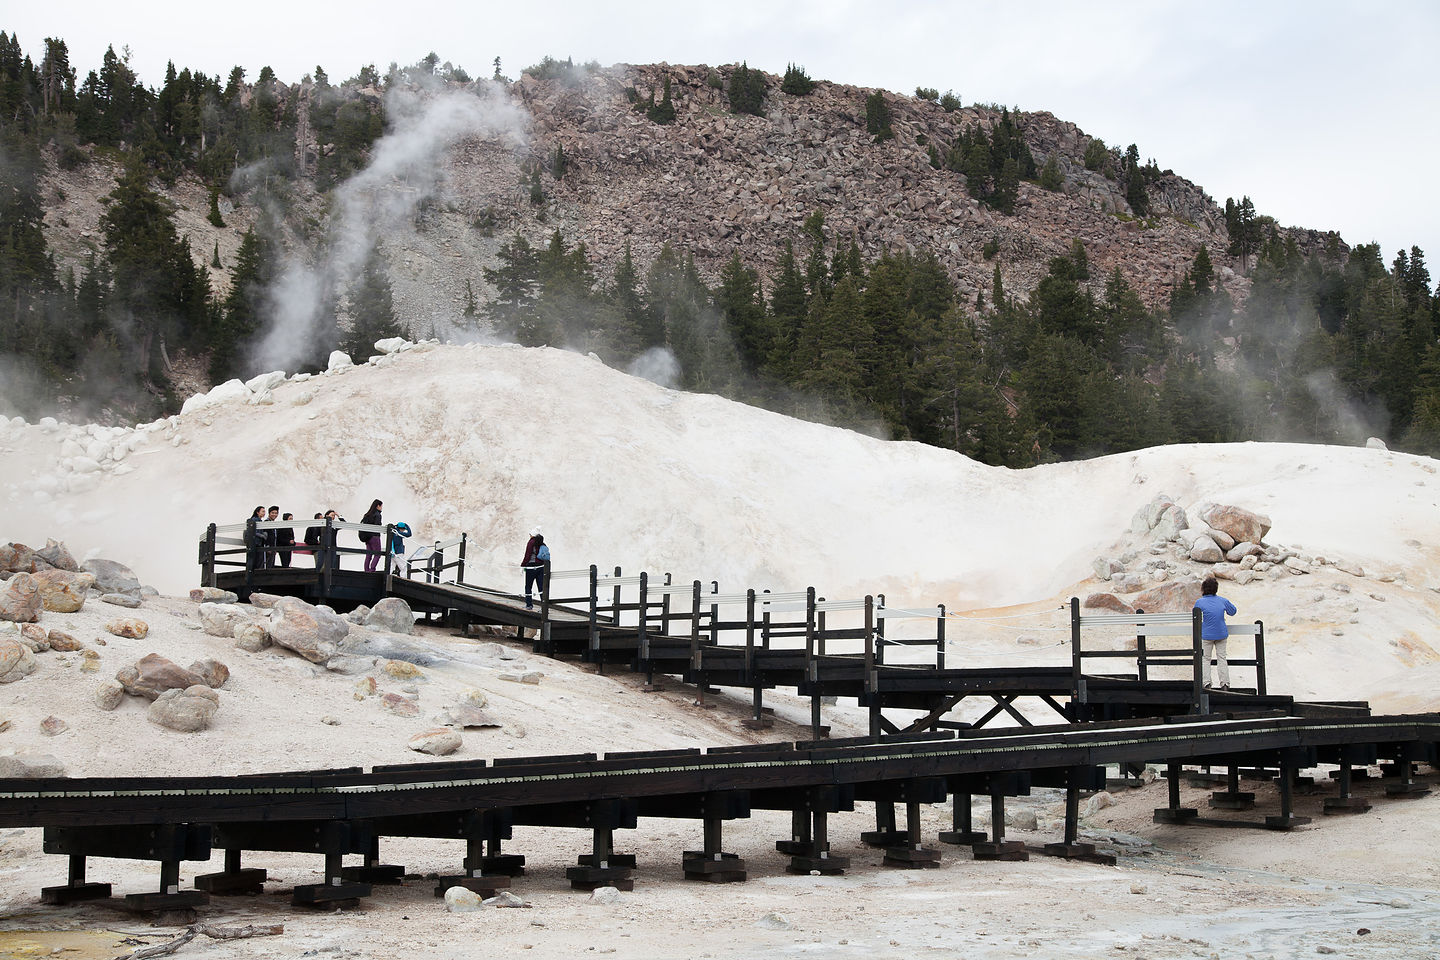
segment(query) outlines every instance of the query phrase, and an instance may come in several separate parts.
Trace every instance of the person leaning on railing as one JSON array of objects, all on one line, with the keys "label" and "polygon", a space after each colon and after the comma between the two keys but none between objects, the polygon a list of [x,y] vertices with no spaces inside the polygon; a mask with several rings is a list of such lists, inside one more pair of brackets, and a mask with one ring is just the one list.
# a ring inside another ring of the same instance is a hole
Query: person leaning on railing
[{"label": "person leaning on railing", "polygon": [[1214,576],[1207,576],[1202,582],[1202,595],[1193,606],[1201,611],[1201,636],[1203,667],[1206,688],[1211,686],[1211,660],[1217,660],[1219,689],[1229,690],[1230,681],[1226,650],[1229,631],[1225,615],[1235,616],[1238,612],[1233,603],[1217,594],[1219,584]]}]

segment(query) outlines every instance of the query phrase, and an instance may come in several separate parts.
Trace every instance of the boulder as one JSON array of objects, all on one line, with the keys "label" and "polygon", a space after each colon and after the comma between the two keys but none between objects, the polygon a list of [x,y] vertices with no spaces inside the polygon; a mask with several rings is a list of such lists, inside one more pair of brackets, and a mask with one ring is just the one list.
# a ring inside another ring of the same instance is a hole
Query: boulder
[{"label": "boulder", "polygon": [[388,355],[399,351],[403,348],[408,345],[408,341],[401,337],[393,337],[374,341],[374,347],[383,354]]},{"label": "boulder", "polygon": [[246,622],[235,627],[234,632],[235,644],[238,648],[253,653],[258,652],[268,646],[270,641],[267,631],[263,624],[251,622]]},{"label": "boulder", "polygon": [[385,674],[394,679],[401,680],[407,680],[426,679],[424,672],[416,665],[407,661],[389,659],[382,661],[381,668]]},{"label": "boulder", "polygon": [[1145,588],[1145,577],[1138,573],[1128,573],[1112,581],[1114,585],[1113,590],[1118,593],[1135,593]]},{"label": "boulder", "polygon": [[411,634],[414,630],[414,614],[406,601],[396,597],[386,597],[376,603],[365,618],[364,625],[371,628],[399,634]]},{"label": "boulder", "polygon": [[148,634],[149,627],[145,621],[135,618],[123,618],[105,623],[104,629],[112,635],[130,639],[144,639]]},{"label": "boulder", "polygon": [[35,653],[50,650],[49,635],[45,628],[36,623],[25,623],[20,625],[19,639]]},{"label": "boulder", "polygon": [[50,630],[47,636],[47,640],[49,648],[58,652],[74,652],[84,649],[83,644],[74,636],[59,630]]},{"label": "boulder", "polygon": [[83,607],[90,588],[95,582],[92,575],[85,573],[76,573],[57,568],[42,571],[33,575],[45,610],[61,613],[74,613],[80,611]]},{"label": "boulder", "polygon": [[371,608],[364,604],[360,604],[346,615],[346,619],[350,622],[357,625],[364,625],[365,619],[369,614]]},{"label": "boulder", "polygon": [[330,352],[327,363],[327,372],[343,371],[348,368],[353,367],[353,362],[347,354],[338,350]]},{"label": "boulder", "polygon": [[1224,553],[1211,537],[1203,535],[1193,541],[1189,554],[1192,560],[1205,563],[1217,563],[1224,559]]},{"label": "boulder", "polygon": [[1110,581],[1115,575],[1124,572],[1124,564],[1116,558],[1099,557],[1092,562],[1092,569],[1096,578],[1103,581]]},{"label": "boulder", "polygon": [[1226,552],[1226,558],[1230,563],[1240,563],[1248,556],[1258,556],[1263,554],[1263,547],[1255,543],[1247,541],[1243,541],[1236,544]]},{"label": "boulder", "polygon": [[1376,437],[1368,437],[1364,446],[1368,449],[1388,450],[1388,448],[1384,441]]},{"label": "boulder", "polygon": [[218,704],[208,697],[193,695],[182,689],[169,689],[162,693],[149,707],[148,716],[150,721],[165,728],[182,732],[196,732],[207,728],[218,709]]},{"label": "boulder", "polygon": [[1192,579],[1183,579],[1168,582],[1150,589],[1134,598],[1134,607],[1150,613],[1179,612],[1189,612],[1201,595],[1200,581]]},{"label": "boulder", "polygon": [[55,779],[67,777],[66,770],[62,762],[53,756],[44,754],[18,754],[10,756],[0,756],[0,779]]},{"label": "boulder", "polygon": [[155,653],[150,653],[134,664],[121,669],[116,675],[116,680],[120,682],[129,694],[155,700],[166,691],[173,689],[180,690],[205,682],[201,676]]},{"label": "boulder", "polygon": [[483,898],[478,894],[464,887],[458,885],[449,887],[445,890],[444,897],[446,911],[452,913],[477,912],[481,910],[483,905]]},{"label": "boulder", "polygon": [[221,662],[214,659],[208,658],[191,664],[188,669],[202,678],[204,684],[209,688],[221,688],[230,676],[230,672],[227,666]]},{"label": "boulder", "polygon": [[463,741],[460,733],[452,728],[440,727],[418,733],[410,738],[407,746],[414,751],[439,756],[449,755],[459,749]]},{"label": "boulder", "polygon": [[142,601],[139,596],[120,593],[107,593],[101,595],[100,600],[105,603],[133,609],[138,608],[142,606]]},{"label": "boulder", "polygon": [[251,606],[255,608],[268,610],[273,608],[276,602],[280,600],[281,596],[256,591],[250,594],[248,600]]},{"label": "boulder", "polygon": [[97,706],[103,711],[113,711],[119,707],[125,695],[125,687],[117,680],[112,679],[103,682],[96,690],[94,697]]},{"label": "boulder", "polygon": [[232,604],[238,602],[238,596],[233,592],[213,587],[204,586],[193,588],[189,591],[189,597],[192,602],[201,603],[217,603]]},{"label": "boulder", "polygon": [[236,628],[241,625],[249,622],[249,611],[244,606],[234,603],[203,602],[200,606],[198,612],[204,634],[224,638],[234,637]]},{"label": "boulder", "polygon": [[339,646],[349,632],[350,625],[332,610],[317,607],[297,598],[285,597],[276,602],[272,610],[268,630],[272,642],[293,651],[314,663],[324,663],[339,651]]},{"label": "boulder", "polygon": [[1236,506],[1217,504],[1208,507],[1201,517],[1208,526],[1224,532],[1232,537],[1237,543],[1247,541],[1260,544],[1271,528],[1270,518]]},{"label": "boulder", "polygon": [[35,551],[36,558],[56,569],[72,573],[79,572],[80,568],[73,556],[63,543],[52,539],[47,541],[46,547]]},{"label": "boulder", "polygon": [[34,654],[27,645],[12,637],[2,637],[0,641],[0,683],[10,683],[22,679],[35,671],[37,664]]},{"label": "boulder", "polygon": [[235,400],[243,400],[249,396],[249,391],[243,382],[238,379],[231,379],[212,388],[208,393],[194,395],[183,402],[181,416],[212,406]]},{"label": "boulder", "polygon": [[414,717],[419,715],[420,711],[419,705],[414,699],[393,693],[385,693],[380,700],[382,708],[398,716],[407,717]]},{"label": "boulder", "polygon": [[38,620],[43,605],[38,583],[33,574],[21,572],[14,575],[0,587],[0,620],[16,622],[34,622]]},{"label": "boulder", "polygon": [[1164,510],[1153,529],[1153,539],[1168,541],[1177,539],[1181,532],[1189,527],[1186,511],[1178,505],[1172,505]]},{"label": "boulder", "polygon": [[1165,494],[1158,494],[1144,509],[1145,530],[1152,530],[1160,521],[1164,513],[1176,504],[1172,498]]},{"label": "boulder", "polygon": [[1095,593],[1087,596],[1082,603],[1083,609],[1102,610],[1126,614],[1133,613],[1133,608],[1123,600],[1111,593]]},{"label": "boulder", "polygon": [[140,596],[142,587],[133,571],[127,566],[115,561],[97,558],[85,561],[80,568],[95,577],[95,589],[105,594],[121,594],[136,597]]},{"label": "boulder", "polygon": [[498,719],[484,709],[465,703],[459,703],[443,709],[436,718],[436,722],[446,726],[465,728],[496,728],[504,726]]},{"label": "boulder", "polygon": [[27,545],[15,542],[11,542],[0,546],[0,573],[15,572],[34,573],[39,568],[34,551]]},{"label": "boulder", "polygon": [[1207,527],[1202,528],[1194,528],[1197,535],[1201,533],[1210,537],[1222,550],[1227,552],[1235,546],[1236,542],[1233,537],[1223,531]]}]

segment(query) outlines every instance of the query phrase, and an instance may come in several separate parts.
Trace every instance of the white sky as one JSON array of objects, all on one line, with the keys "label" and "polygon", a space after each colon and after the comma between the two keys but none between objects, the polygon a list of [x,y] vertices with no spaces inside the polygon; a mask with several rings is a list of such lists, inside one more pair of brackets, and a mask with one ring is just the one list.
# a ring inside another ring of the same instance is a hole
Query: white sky
[{"label": "white sky", "polygon": [[362,64],[413,63],[432,50],[477,76],[488,75],[496,55],[510,77],[547,54],[581,61],[725,64],[742,60],[773,73],[796,61],[815,78],[911,93],[917,85],[953,90],[966,102],[995,102],[1051,112],[1116,145],[1138,144],[1141,154],[1204,186],[1217,201],[1249,194],[1260,211],[1288,224],[1339,230],[1351,244],[1380,240],[1387,264],[1401,246],[1420,245],[1433,263],[1440,254],[1440,192],[1431,169],[1440,143],[1435,107],[1440,101],[1440,5],[1429,0],[1270,2],[977,2],[839,0],[703,3],[492,2],[401,4],[356,0],[340,6],[253,1],[222,8],[160,0],[136,4],[72,0],[59,6],[14,3],[0,20],[0,29],[18,34],[24,50],[38,61],[44,36],[63,37],[80,72],[97,67],[107,44],[131,47],[133,65],[147,85],[161,83],[166,61],[222,76],[241,64],[252,80],[267,63],[282,80],[293,81],[319,64],[336,80],[352,76]]}]

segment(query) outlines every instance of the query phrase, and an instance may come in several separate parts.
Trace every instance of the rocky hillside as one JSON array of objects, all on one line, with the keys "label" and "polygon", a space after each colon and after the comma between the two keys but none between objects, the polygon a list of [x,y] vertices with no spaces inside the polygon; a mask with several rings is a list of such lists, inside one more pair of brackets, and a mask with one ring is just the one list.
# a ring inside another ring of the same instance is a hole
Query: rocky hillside
[{"label": "rocky hillside", "polygon": [[[1118,265],[1151,304],[1162,304],[1202,243],[1207,243],[1221,281],[1239,299],[1246,289],[1237,264],[1227,256],[1223,214],[1201,187],[1169,172],[1149,186],[1150,216],[1134,218],[1121,185],[1085,168],[1082,158],[1091,140],[1082,130],[1047,113],[1016,114],[1037,165],[1055,154],[1065,183],[1059,192],[1022,182],[1014,216],[994,212],[968,195],[962,174],[931,167],[928,145],[945,149],[965,127],[997,123],[999,110],[974,106],[947,112],[938,103],[885,92],[896,137],[877,144],[864,128],[866,89],[821,81],[808,97],[782,94],[778,77],[769,76],[765,117],[731,113],[723,86],[732,68],[622,65],[546,81],[526,74],[503,92],[528,114],[522,146],[507,138],[467,139],[445,153],[438,192],[385,235],[398,314],[421,334],[458,315],[469,282],[484,299],[483,268],[494,264],[498,246],[518,231],[537,245],[558,228],[569,243],[583,242],[599,279],[608,279],[627,239],[642,267],[667,243],[692,253],[703,276],[712,281],[734,251],[765,272],[788,239],[805,249],[801,225],[813,212],[824,214],[827,243],[856,241],[867,258],[904,246],[934,251],[955,277],[963,298],[988,290],[997,261],[1011,294],[1029,292],[1051,259],[1082,239],[1098,278]],[[97,155],[94,162],[67,172],[50,163],[46,236],[62,267],[81,267],[99,239],[100,198],[113,188],[117,167]],[[269,198],[246,182],[220,206],[227,225],[218,229],[207,222],[204,185],[186,176],[165,190],[197,259],[207,264],[217,247],[222,269],[211,269],[212,288],[223,291],[239,240]],[[285,222],[294,240],[321,237],[331,208],[305,178],[284,185]],[[306,119],[309,83],[280,88],[282,98],[297,98],[297,168],[309,171],[330,146],[315,142]],[[632,107],[630,91],[659,90],[671,78],[676,121],[660,126]],[[534,202],[530,172],[538,168],[545,200]],[[568,161],[562,179],[552,176],[557,147]],[[1322,235],[1297,230],[1303,247],[1320,243]],[[397,194],[415,193],[414,183],[391,181]],[[983,255],[987,242],[999,247],[992,260]]]}]

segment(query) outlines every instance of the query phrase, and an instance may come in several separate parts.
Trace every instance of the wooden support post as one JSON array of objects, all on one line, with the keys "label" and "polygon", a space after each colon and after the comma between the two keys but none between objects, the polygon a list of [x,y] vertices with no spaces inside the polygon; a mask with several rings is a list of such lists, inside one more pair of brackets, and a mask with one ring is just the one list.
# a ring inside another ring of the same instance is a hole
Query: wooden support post
[{"label": "wooden support post", "polygon": [[212,523],[207,526],[206,536],[201,544],[201,553],[200,558],[202,569],[201,582],[203,586],[217,587],[215,558],[217,543],[217,525]]},{"label": "wooden support post", "polygon": [[465,568],[468,540],[468,535],[462,531],[460,542],[458,546],[458,557],[456,577],[456,584],[464,585],[465,575]]},{"label": "wooden support post", "polygon": [[973,830],[972,793],[952,793],[952,830],[939,833],[939,842],[955,845],[971,845],[987,841],[987,832]]},{"label": "wooden support post", "polygon": [[1418,752],[1414,744],[1407,743],[1400,745],[1400,752],[1395,762],[1395,769],[1400,782],[1386,784],[1385,792],[1388,797],[1419,797],[1427,795],[1430,791],[1428,786],[1415,780],[1414,775],[1414,766]]},{"label": "wooden support post", "polygon": [[1322,809],[1326,815],[1363,813],[1371,810],[1371,802],[1366,798],[1354,796],[1352,790],[1353,786],[1352,765],[1349,757],[1342,757],[1339,772],[1339,797],[1324,798]]},{"label": "wooden support post", "polygon": [[905,839],[905,832],[897,829],[895,809],[895,803],[887,800],[875,801],[875,830],[862,833],[861,839],[866,845],[874,847],[892,847],[903,843]]},{"label": "wooden support post", "polygon": [[758,667],[758,660],[756,640],[757,624],[756,608],[757,604],[756,591],[752,588],[747,590],[746,605],[746,636],[744,666],[746,678],[750,681],[752,693],[752,717],[742,721],[742,725],[749,729],[765,729],[773,726],[773,718],[765,715],[763,701],[763,684]]},{"label": "wooden support post", "polygon": [[1287,750],[1281,753],[1277,783],[1281,808],[1279,816],[1266,816],[1265,825],[1271,829],[1280,830],[1289,830],[1296,826],[1310,823],[1312,818],[1293,815],[1293,804],[1295,780],[1299,770],[1296,757],[1288,755]]},{"label": "wooden support post", "polygon": [[745,881],[747,874],[747,865],[737,854],[724,852],[722,839],[723,822],[719,817],[708,817],[703,820],[703,849],[698,851],[684,851],[682,858],[682,869],[686,879],[717,883]]},{"label": "wooden support post", "polygon": [[1180,790],[1181,766],[1179,762],[1171,761],[1166,766],[1168,808],[1156,808],[1153,813],[1153,822],[1160,823],[1183,824],[1194,820],[1198,814],[1195,808],[1182,808],[1180,804]]},{"label": "wooden support post", "polygon": [[799,807],[792,812],[791,840],[775,841],[775,847],[778,852],[788,855],[799,855],[808,856],[813,849],[812,822],[808,804]]},{"label": "wooden support post", "polygon": [[915,799],[907,799],[905,803],[906,813],[906,828],[901,834],[904,839],[903,845],[888,847],[882,860],[883,865],[907,869],[918,869],[930,867],[938,867],[942,858],[941,853],[936,849],[923,846],[920,819],[920,802]]},{"label": "wooden support post", "polygon": [[212,895],[253,895],[263,892],[263,885],[268,876],[267,871],[261,868],[242,868],[242,850],[237,847],[225,849],[225,864],[222,872],[196,876],[194,880],[194,886]]},{"label": "wooden support post", "polygon": [[112,890],[111,883],[86,882],[86,855],[71,853],[68,858],[68,876],[67,883],[63,885],[41,888],[41,899],[44,904],[60,905],[89,900],[110,898]]},{"label": "wooden support post", "polygon": [[990,797],[991,801],[991,827],[993,842],[978,842],[972,845],[972,854],[974,859],[1013,862],[1028,861],[1029,855],[1020,841],[1005,841],[1005,823],[1004,794],[998,789],[992,786]]},{"label": "wooden support post", "polygon": [[1117,861],[1115,855],[1099,853],[1093,843],[1079,841],[1079,805],[1080,793],[1091,768],[1073,767],[1066,772],[1066,790],[1064,836],[1062,842],[1044,844],[1043,851],[1046,855],[1113,866]]},{"label": "wooden support post", "polygon": [[[1137,678],[1143,682],[1148,680],[1148,657],[1147,638],[1142,629],[1137,629],[1136,643],[1137,659]],[[1143,608],[1136,608],[1135,613],[1139,615],[1144,613]]]},{"label": "wooden support post", "polygon": [[1235,763],[1227,766],[1226,785],[1226,790],[1213,792],[1209,801],[1209,807],[1218,809],[1241,810],[1248,810],[1253,808],[1255,804],[1255,793],[1247,791],[1240,791],[1239,786],[1239,767]]},{"label": "wooden support post", "polygon": [[389,885],[397,885],[402,882],[404,875],[404,866],[381,864],[379,850],[380,838],[377,834],[370,837],[362,866],[342,867],[342,879],[372,884]]},{"label": "wooden support post", "polygon": [[613,886],[620,890],[634,890],[633,870],[635,863],[633,855],[618,855],[613,852],[613,828],[609,826],[595,826],[592,831],[592,853],[580,856],[578,865],[565,869],[573,890],[593,890],[601,886]]},{"label": "wooden support post", "polygon": [[1255,638],[1255,653],[1257,680],[1257,696],[1267,696],[1267,686],[1264,641],[1264,629],[1262,621],[1256,620],[1255,625],[1256,629]]}]

